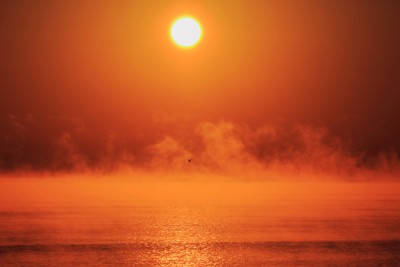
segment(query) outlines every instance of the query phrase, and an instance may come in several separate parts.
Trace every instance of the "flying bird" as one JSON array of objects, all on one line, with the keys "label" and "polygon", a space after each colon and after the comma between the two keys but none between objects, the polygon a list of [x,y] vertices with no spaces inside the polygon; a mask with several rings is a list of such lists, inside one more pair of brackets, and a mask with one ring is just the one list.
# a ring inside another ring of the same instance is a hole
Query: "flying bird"
[{"label": "flying bird", "polygon": [[191,163],[192,159],[191,157],[191,159],[187,159],[188,163]]}]

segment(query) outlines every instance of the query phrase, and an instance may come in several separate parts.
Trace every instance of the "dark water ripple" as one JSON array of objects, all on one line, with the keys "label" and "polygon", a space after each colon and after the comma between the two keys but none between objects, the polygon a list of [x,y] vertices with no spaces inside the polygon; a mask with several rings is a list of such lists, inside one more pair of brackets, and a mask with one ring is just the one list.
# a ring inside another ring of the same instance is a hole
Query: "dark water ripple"
[{"label": "dark water ripple", "polygon": [[204,243],[171,243],[167,244],[139,243],[85,244],[25,245],[0,245],[0,266],[116,266],[120,265],[145,266],[275,266],[400,266],[400,240],[383,240],[381,241],[318,241],[296,242],[226,242]]}]

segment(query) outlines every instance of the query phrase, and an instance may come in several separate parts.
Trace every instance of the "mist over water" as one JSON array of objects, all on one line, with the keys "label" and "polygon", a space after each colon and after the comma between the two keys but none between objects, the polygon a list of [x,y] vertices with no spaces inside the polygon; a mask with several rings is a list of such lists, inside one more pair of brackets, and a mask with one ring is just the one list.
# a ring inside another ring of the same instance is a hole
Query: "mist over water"
[{"label": "mist over water", "polygon": [[[308,123],[284,123],[272,122],[256,126],[232,121],[219,121],[199,120],[163,113],[157,113],[150,119],[148,128],[126,130],[122,126],[112,127],[112,133],[106,125],[99,129],[79,117],[57,117],[37,118],[31,115],[21,116],[11,116],[0,119],[0,173],[9,173],[20,172],[29,174],[33,172],[84,173],[144,172],[154,177],[154,173],[170,173],[173,177],[178,173],[212,174],[228,177],[227,179],[242,177],[248,180],[250,175],[257,180],[284,180],[293,175],[302,180],[371,180],[375,181],[388,180],[397,180],[400,175],[400,162],[397,150],[389,145],[376,148],[363,143],[359,144],[360,135],[351,136],[335,133],[329,125]],[[186,160],[190,158],[194,159],[190,165]]]},{"label": "mist over water", "polygon": [[152,266],[257,266],[261,265],[278,266],[346,266],[396,266],[400,261],[400,185],[396,183],[300,182],[280,182],[200,181],[157,181],[135,180],[113,176],[94,177],[80,176],[36,178],[0,178],[0,266],[113,266],[117,265]]}]

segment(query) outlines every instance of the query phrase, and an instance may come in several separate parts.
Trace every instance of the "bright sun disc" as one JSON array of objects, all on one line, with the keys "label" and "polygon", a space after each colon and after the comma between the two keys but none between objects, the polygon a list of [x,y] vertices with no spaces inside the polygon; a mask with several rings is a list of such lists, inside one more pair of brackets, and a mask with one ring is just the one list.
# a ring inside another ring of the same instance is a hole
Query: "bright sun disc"
[{"label": "bright sun disc", "polygon": [[183,17],[176,20],[172,25],[170,30],[170,34],[173,41],[179,46],[188,48],[193,46],[198,43],[200,39],[202,34],[202,30],[200,25],[195,19],[188,17]]}]

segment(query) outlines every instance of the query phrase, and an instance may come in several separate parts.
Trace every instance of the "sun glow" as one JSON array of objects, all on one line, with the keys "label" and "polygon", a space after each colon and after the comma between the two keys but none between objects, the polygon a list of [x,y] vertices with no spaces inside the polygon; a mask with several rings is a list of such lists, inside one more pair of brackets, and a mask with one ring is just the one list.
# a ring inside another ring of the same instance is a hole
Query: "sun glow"
[{"label": "sun glow", "polygon": [[170,29],[170,35],[173,41],[179,46],[185,48],[189,48],[194,46],[198,43],[201,38],[202,34],[202,29],[199,23],[195,19],[188,17],[182,17],[174,21]]}]

